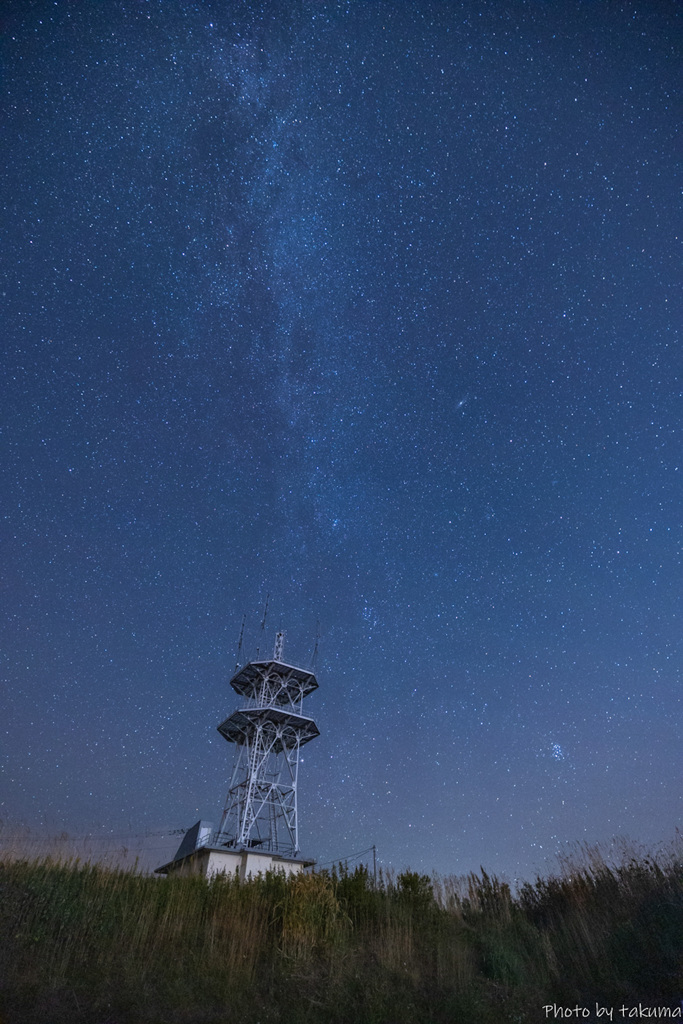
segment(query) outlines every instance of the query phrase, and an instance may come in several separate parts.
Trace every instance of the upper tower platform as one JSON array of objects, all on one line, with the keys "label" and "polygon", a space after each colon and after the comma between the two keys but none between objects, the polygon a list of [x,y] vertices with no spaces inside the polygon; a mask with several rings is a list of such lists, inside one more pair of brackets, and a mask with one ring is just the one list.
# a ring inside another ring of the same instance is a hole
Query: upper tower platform
[{"label": "upper tower platform", "polygon": [[299,705],[304,698],[319,687],[315,676],[312,672],[278,661],[270,660],[250,662],[238,671],[230,681],[230,685],[239,695],[267,704],[276,706],[291,705]]}]

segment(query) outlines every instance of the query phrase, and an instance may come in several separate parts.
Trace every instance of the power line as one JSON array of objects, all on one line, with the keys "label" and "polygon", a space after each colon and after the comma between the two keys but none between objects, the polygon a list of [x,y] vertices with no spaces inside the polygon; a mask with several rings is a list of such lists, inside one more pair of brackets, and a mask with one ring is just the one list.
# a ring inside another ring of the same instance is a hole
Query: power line
[{"label": "power line", "polygon": [[14,832],[15,833],[0,832],[0,843],[7,841],[18,841],[31,843],[82,842],[104,842],[166,837],[184,835],[187,831],[186,827],[172,830],[138,833],[112,833],[104,835],[90,834],[74,834],[65,832],[49,836],[39,836],[30,833]]},{"label": "power line", "polygon": [[343,863],[350,860],[354,860],[368,853],[375,851],[375,845],[354,854],[341,857],[337,857],[329,861],[316,864],[316,867],[325,867],[334,864]]}]

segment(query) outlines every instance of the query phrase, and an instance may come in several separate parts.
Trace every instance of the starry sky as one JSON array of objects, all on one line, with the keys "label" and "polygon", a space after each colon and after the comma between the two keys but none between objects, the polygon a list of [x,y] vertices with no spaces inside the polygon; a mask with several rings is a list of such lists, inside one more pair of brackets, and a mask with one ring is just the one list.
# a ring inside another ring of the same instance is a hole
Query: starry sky
[{"label": "starry sky", "polygon": [[663,0],[488,0],[218,0],[214,2],[7,0],[0,15],[3,77],[2,254],[2,717],[0,816],[7,831],[26,825],[36,834],[159,835],[159,864],[178,844],[164,832],[220,817],[235,751],[215,730],[239,703],[230,686],[243,614],[246,655],[271,650],[276,629],[285,629],[285,661],[309,667],[319,630],[318,691],[306,701],[322,735],[303,750],[299,798],[302,849],[322,863],[375,844],[381,864],[458,874],[479,868],[525,878],[572,842],[609,842],[617,835],[648,844],[671,838],[680,816],[680,487],[675,345],[680,309],[674,187],[680,84],[681,7]]}]

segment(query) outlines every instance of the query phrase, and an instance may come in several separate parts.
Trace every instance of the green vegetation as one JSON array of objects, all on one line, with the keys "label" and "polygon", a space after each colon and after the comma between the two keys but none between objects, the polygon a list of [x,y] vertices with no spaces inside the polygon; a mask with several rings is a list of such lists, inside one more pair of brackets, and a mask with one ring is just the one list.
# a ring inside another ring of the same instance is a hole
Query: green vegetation
[{"label": "green vegetation", "polygon": [[276,874],[242,883],[222,876],[209,883],[198,877],[164,879],[88,864],[8,860],[0,865],[0,1021],[4,1024],[275,1024],[492,1024],[504,1021],[535,1023],[546,1019],[544,1005],[576,1006],[679,1006],[683,987],[683,863],[679,856],[632,858],[614,866],[588,850],[580,863],[566,866],[560,875],[525,885],[514,895],[506,884],[484,873],[466,878],[431,878],[411,872],[380,877],[376,886],[365,868],[302,875],[288,880]]}]

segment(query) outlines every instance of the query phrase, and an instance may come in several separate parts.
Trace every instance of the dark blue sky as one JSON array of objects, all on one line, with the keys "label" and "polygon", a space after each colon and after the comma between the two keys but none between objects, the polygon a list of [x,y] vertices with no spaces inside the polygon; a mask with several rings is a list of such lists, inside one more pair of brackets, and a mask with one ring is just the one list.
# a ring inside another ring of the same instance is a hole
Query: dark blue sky
[{"label": "dark blue sky", "polygon": [[285,659],[308,666],[320,621],[319,690],[308,702],[322,736],[305,749],[300,786],[302,847],[322,862],[376,843],[382,863],[458,873],[479,868],[527,876],[567,843],[625,836],[648,843],[671,837],[680,815],[680,442],[674,345],[680,312],[676,169],[681,23],[674,2],[165,2],[116,0],[106,4],[9,0],[2,13],[4,155],[2,170],[2,678],[8,707],[3,716],[1,816],[8,830],[26,824],[39,834],[165,831],[220,816],[234,753],[215,728],[238,703],[229,685],[243,613],[248,653],[255,654],[266,593],[271,594],[265,644],[286,629]]}]

